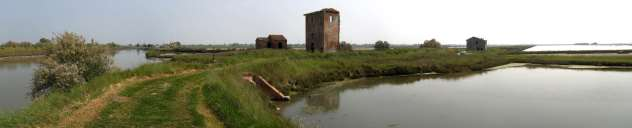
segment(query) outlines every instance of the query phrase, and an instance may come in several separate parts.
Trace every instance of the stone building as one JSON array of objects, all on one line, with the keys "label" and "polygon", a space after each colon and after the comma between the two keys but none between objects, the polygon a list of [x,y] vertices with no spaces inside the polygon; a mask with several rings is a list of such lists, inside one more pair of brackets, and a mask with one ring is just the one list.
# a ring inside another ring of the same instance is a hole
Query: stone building
[{"label": "stone building", "polygon": [[474,51],[482,51],[486,50],[487,41],[481,38],[476,37],[472,37],[466,40],[467,43],[466,46],[467,50]]},{"label": "stone building", "polygon": [[306,50],[314,52],[314,51],[323,52],[334,52],[338,49],[339,45],[340,25],[340,20],[339,11],[332,8],[326,8],[319,11],[308,13],[304,15],[306,18]]},{"label": "stone building", "polygon": [[260,37],[256,38],[256,49],[270,48],[275,49],[287,49],[287,39],[282,35],[270,35],[267,37]]}]

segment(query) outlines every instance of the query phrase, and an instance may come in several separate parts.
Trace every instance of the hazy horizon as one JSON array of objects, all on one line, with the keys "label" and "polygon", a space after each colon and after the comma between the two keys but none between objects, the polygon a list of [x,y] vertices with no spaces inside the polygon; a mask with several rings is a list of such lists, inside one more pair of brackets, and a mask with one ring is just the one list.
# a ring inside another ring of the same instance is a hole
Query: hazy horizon
[{"label": "hazy horizon", "polygon": [[52,33],[75,32],[102,42],[112,41],[123,44],[134,43],[162,43],[172,41],[180,41],[185,43],[199,43],[216,42],[220,44],[227,43],[253,43],[256,37],[271,34],[284,34],[290,44],[304,43],[305,37],[304,14],[324,8],[334,8],[341,11],[341,41],[362,44],[383,40],[399,44],[415,44],[433,38],[445,44],[464,44],[467,38],[475,36],[487,39],[490,45],[515,44],[544,44],[601,43],[632,43],[632,37],[627,31],[632,30],[632,19],[626,14],[632,10],[627,6],[629,2],[609,0],[599,1],[568,0],[548,1],[543,0],[523,1],[509,1],[493,0],[471,1],[460,0],[434,1],[399,0],[388,1],[372,0],[365,1],[357,0],[340,1],[330,0],[318,1],[296,0],[282,0],[266,1],[252,0],[232,1],[200,0],[178,1],[156,0],[116,0],[102,1],[68,0],[47,1],[35,0],[9,0],[0,2],[4,7],[0,9],[0,43],[10,40],[19,41],[35,41],[42,37],[52,37]]}]

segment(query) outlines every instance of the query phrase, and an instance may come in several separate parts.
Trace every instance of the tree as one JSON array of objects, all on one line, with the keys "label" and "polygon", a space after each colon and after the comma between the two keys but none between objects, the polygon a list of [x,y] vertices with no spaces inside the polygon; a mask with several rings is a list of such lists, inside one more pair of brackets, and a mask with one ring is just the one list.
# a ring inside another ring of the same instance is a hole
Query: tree
[{"label": "tree", "polygon": [[46,38],[40,38],[39,40],[35,45],[38,47],[48,47],[52,45],[52,41],[50,39]]},{"label": "tree", "polygon": [[33,46],[31,42],[23,41],[19,43],[16,45],[19,47],[32,47]]},{"label": "tree", "polygon": [[116,48],[120,46],[114,42],[109,42],[111,43],[107,43],[106,45],[111,48]]},{"label": "tree", "polygon": [[168,48],[179,48],[181,46],[181,42],[177,41],[176,42],[172,42],[168,44]]},{"label": "tree", "polygon": [[18,46],[18,43],[13,41],[7,41],[7,42],[1,45],[1,47],[10,47],[14,48]]},{"label": "tree", "polygon": [[42,37],[44,38],[40,38],[38,43],[51,43],[52,41],[50,39],[46,38]]},{"label": "tree", "polygon": [[386,41],[382,41],[380,40],[376,42],[374,46],[374,49],[377,50],[386,50],[390,48],[390,44]]},{"label": "tree", "polygon": [[430,40],[425,40],[421,46],[419,47],[422,48],[441,48],[441,46],[440,42],[436,41],[434,38]]},{"label": "tree", "polygon": [[51,89],[66,89],[70,87],[89,80],[106,72],[111,68],[112,60],[106,53],[106,48],[102,46],[87,44],[85,38],[74,33],[66,32],[65,33],[57,35],[53,38],[54,45],[48,49],[48,54],[46,60],[47,62],[42,64],[36,71],[34,75],[33,86],[33,93],[39,93]]},{"label": "tree", "polygon": [[352,46],[351,44],[346,42],[347,41],[344,41],[340,42],[339,46],[339,50],[342,51],[352,51]]}]

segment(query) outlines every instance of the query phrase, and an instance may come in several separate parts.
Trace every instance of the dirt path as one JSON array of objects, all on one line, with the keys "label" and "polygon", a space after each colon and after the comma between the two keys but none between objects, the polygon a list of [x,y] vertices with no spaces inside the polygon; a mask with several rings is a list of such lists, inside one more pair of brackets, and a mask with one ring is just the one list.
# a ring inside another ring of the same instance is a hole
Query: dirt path
[{"label": "dirt path", "polygon": [[[149,77],[135,77],[129,78],[118,83],[112,85],[108,88],[98,97],[88,101],[83,105],[77,109],[73,111],[68,115],[61,118],[58,124],[51,127],[83,127],[89,122],[93,120],[98,117],[102,109],[106,106],[123,90],[129,85],[130,85],[144,81],[158,79],[172,76],[188,74],[198,72],[198,70],[188,70],[180,72],[171,74],[162,74]],[[43,127],[48,127],[47,125]]]}]

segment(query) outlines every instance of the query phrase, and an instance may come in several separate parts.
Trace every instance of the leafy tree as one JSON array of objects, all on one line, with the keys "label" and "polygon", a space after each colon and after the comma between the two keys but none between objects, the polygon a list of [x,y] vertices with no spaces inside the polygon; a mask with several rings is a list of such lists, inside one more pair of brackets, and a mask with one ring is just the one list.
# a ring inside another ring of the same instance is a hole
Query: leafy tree
[{"label": "leafy tree", "polygon": [[18,46],[18,43],[13,41],[7,41],[7,42],[1,45],[1,47],[10,47],[14,48]]},{"label": "leafy tree", "polygon": [[425,40],[421,46],[419,47],[422,48],[441,48],[441,46],[440,42],[439,42],[434,39],[430,39],[432,40]]},{"label": "leafy tree", "polygon": [[181,42],[177,41],[173,42],[172,42],[166,45],[167,48],[175,49],[180,47],[181,46]]},{"label": "leafy tree", "polygon": [[390,49],[390,44],[386,41],[382,41],[381,40],[377,41],[374,45],[374,49],[377,50],[385,50]]},{"label": "leafy tree", "polygon": [[19,47],[31,47],[34,45],[30,42],[24,41],[19,43],[16,45]]},{"label": "leafy tree", "polygon": [[50,39],[46,38],[41,38],[35,45],[38,47],[48,47],[52,45],[52,41]]},{"label": "leafy tree", "polygon": [[[111,67],[112,61],[110,57],[106,55],[106,48],[98,45],[87,44],[85,38],[74,33],[66,32],[65,33],[57,35],[53,39],[54,45],[49,49],[48,53],[47,62],[42,64],[37,70],[34,75],[33,93],[43,92],[52,88],[56,88],[65,89],[83,82],[87,81],[108,71]],[[72,78],[66,78],[68,77],[74,77]]]},{"label": "leafy tree", "polygon": [[113,42],[111,42],[106,45],[111,48],[115,48],[119,47],[119,45]]},{"label": "leafy tree", "polygon": [[46,38],[42,37],[44,38],[40,38],[39,41],[39,43],[51,43],[52,41],[50,39]]}]

